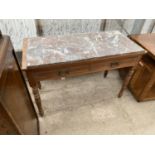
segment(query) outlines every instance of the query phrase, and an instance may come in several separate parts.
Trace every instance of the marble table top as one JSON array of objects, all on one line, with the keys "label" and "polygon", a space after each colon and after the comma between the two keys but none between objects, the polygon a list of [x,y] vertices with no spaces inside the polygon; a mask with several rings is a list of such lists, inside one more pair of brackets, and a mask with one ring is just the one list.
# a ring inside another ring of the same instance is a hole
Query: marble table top
[{"label": "marble table top", "polygon": [[104,31],[106,32],[92,33],[85,33],[66,35],[60,36],[40,37],[28,38],[24,39],[23,48],[23,56],[22,61],[26,61],[22,65],[23,69],[25,64],[25,67],[41,65],[48,64],[52,64],[66,62],[82,60],[100,57],[118,55],[136,52],[140,52],[145,50],[132,41],[127,37],[118,31]]}]

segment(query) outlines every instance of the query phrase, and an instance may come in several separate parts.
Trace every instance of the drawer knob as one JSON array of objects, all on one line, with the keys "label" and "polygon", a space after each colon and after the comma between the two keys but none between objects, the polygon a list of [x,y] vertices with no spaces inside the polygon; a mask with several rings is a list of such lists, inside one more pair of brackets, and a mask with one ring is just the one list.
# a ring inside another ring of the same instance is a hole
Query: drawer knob
[{"label": "drawer knob", "polygon": [[61,77],[61,80],[65,80],[66,78],[65,77]]},{"label": "drawer knob", "polygon": [[119,62],[113,62],[109,65],[112,67],[117,67],[119,64]]},{"label": "drawer knob", "polygon": [[63,71],[59,71],[58,74],[59,76],[64,77],[69,74],[69,70],[61,70]]}]

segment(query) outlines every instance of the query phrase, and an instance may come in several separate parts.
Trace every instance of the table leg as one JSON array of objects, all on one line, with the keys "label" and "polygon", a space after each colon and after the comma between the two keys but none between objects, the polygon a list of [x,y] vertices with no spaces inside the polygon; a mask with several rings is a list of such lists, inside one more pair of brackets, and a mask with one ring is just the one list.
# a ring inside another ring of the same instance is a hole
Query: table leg
[{"label": "table leg", "polygon": [[123,92],[127,87],[134,73],[136,67],[135,66],[133,67],[129,70],[129,72],[126,77],[124,81],[120,91],[118,95],[119,99],[123,94]]},{"label": "table leg", "polygon": [[44,113],[41,102],[40,95],[38,89],[38,87],[36,86],[32,86],[32,90],[34,95],[35,101],[37,105],[39,112],[39,113],[42,117],[44,114]]},{"label": "table leg", "polygon": [[106,78],[108,73],[108,70],[104,71],[104,78]]},{"label": "table leg", "polygon": [[41,84],[42,83],[38,82],[38,88],[41,89]]}]

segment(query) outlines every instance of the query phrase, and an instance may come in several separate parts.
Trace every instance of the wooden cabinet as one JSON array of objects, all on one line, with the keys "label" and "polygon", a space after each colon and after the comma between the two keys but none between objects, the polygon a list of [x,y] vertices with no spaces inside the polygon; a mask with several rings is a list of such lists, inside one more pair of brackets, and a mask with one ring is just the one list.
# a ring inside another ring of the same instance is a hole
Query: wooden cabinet
[{"label": "wooden cabinet", "polygon": [[2,36],[1,34],[0,39],[0,134],[39,134],[39,124],[37,115],[33,106],[31,98],[27,88],[21,71],[16,58],[10,39],[8,36]]},{"label": "wooden cabinet", "polygon": [[150,58],[150,57],[146,55],[139,64],[137,70],[132,79],[129,86],[130,89],[137,99],[138,101],[142,101],[155,99],[155,61]]},{"label": "wooden cabinet", "polygon": [[[141,61],[138,65],[137,69],[130,82],[129,87],[132,93],[138,101],[142,101],[151,100],[155,99],[155,33],[150,33],[152,34],[140,34],[128,36],[138,44],[142,46],[146,51],[147,52],[143,57]],[[123,75],[123,72],[127,72],[127,68],[126,70],[120,70],[121,75]]]},{"label": "wooden cabinet", "polygon": [[[141,60],[138,65],[136,71],[133,76],[129,84],[129,88],[132,93],[137,100],[138,101],[144,101],[151,100],[155,99],[155,61],[150,57],[146,54]],[[127,67],[126,69],[119,69],[121,77],[124,78],[126,75],[128,71]]]}]

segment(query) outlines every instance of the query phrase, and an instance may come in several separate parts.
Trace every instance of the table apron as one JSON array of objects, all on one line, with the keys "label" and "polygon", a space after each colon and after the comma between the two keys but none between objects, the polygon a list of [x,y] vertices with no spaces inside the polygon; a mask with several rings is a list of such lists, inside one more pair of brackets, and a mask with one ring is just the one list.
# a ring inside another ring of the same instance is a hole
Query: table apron
[{"label": "table apron", "polygon": [[91,73],[99,72],[107,70],[110,70],[122,68],[135,66],[138,60],[139,60],[139,56],[130,57],[124,57],[126,58],[121,57],[118,59],[113,58],[109,59],[96,61],[92,62],[82,62],[78,64],[73,64],[75,63],[64,65],[58,65],[54,67],[53,68],[52,64],[50,68],[48,65],[47,69],[45,66],[43,70],[38,68],[32,70],[28,70],[26,71],[28,76],[29,77],[37,82],[38,81],[46,80],[51,79],[60,79],[70,77],[78,76]]}]

